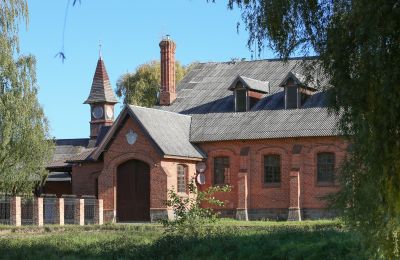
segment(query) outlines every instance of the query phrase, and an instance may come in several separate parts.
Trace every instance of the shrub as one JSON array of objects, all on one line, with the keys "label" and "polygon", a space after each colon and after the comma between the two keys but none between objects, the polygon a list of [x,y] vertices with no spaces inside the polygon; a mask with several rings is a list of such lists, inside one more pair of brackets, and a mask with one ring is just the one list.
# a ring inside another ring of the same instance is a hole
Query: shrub
[{"label": "shrub", "polygon": [[210,187],[204,191],[199,191],[193,178],[188,185],[188,196],[183,197],[176,193],[174,189],[169,190],[168,193],[169,198],[166,205],[172,207],[175,219],[171,220],[166,220],[162,221],[165,228],[165,232],[170,235],[189,236],[195,236],[199,237],[213,233],[217,227],[215,224],[218,218],[218,213],[211,208],[203,207],[201,206],[205,204],[223,207],[225,202],[219,200],[214,197],[214,194],[218,192],[228,192],[232,189],[229,185],[221,186],[214,186]]}]

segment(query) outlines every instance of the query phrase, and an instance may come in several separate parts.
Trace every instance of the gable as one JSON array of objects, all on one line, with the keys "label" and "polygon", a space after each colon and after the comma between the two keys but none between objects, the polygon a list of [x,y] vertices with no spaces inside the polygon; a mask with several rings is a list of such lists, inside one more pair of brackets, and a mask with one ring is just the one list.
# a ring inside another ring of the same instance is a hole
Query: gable
[{"label": "gable", "polygon": [[[108,132],[96,151],[92,155],[93,159],[97,160],[103,152],[113,145],[112,143],[118,140],[119,144],[125,146],[121,140],[126,143],[126,134],[131,130],[137,134],[137,141],[139,141],[139,137],[143,140],[147,140],[147,145],[150,145],[156,149],[158,153],[165,157],[180,157],[196,159],[202,159],[205,157],[199,148],[189,142],[189,138],[191,118],[187,116],[158,110],[133,106],[125,106],[112,127]],[[130,122],[134,122],[133,126]],[[143,142],[141,145],[145,145]]]}]

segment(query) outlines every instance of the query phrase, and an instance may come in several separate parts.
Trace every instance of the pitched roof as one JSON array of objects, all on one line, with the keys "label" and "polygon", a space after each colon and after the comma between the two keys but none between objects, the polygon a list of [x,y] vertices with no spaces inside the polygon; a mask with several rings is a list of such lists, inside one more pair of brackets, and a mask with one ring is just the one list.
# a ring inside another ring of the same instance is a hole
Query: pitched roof
[{"label": "pitched roof", "polygon": [[110,83],[106,68],[103,61],[101,57],[100,57],[97,64],[89,96],[84,103],[87,104],[102,102],[114,103],[118,102],[115,96]]},{"label": "pitched roof", "polygon": [[143,130],[155,144],[158,149],[162,152],[164,156],[171,156],[197,159],[201,159],[205,157],[201,150],[189,141],[191,118],[190,116],[149,108],[127,105],[121,112],[116,121],[99,146],[92,154],[93,159],[97,160],[106,147],[125,117],[129,115],[137,121]]},{"label": "pitched roof", "polygon": [[47,167],[50,168],[54,168],[71,167],[70,163],[66,162],[67,160],[76,155],[85,151],[87,146],[89,145],[90,139],[88,138],[82,138],[78,139],[59,139],[55,140],[55,149],[52,160]]},{"label": "pitched roof", "polygon": [[244,87],[248,89],[253,90],[264,93],[268,93],[269,91],[269,83],[258,80],[253,79],[242,76],[239,75],[232,83],[228,89],[231,90],[235,89],[237,82],[240,81],[243,83]]},{"label": "pitched roof", "polygon": [[339,135],[336,127],[338,120],[337,116],[329,115],[326,108],[308,108],[310,109],[274,110],[266,110],[236,113],[217,113],[192,115],[192,125],[190,135],[190,141],[195,143],[202,142],[228,140],[241,140],[260,139],[317,136],[330,136]]},{"label": "pitched roof", "polygon": [[[252,79],[253,81],[268,82],[269,86],[269,92],[258,102],[262,102],[269,97],[277,94],[283,101],[282,90],[279,85],[289,72],[296,73],[303,76],[304,65],[311,65],[319,61],[315,58],[303,58],[289,59],[286,63],[281,59],[249,61],[227,62],[218,62],[200,63],[194,66],[192,70],[180,81],[177,87],[177,98],[173,104],[169,106],[162,106],[156,107],[159,109],[186,114],[224,113],[234,111],[234,97],[228,88],[238,75],[244,78]],[[321,84],[318,85],[324,85],[326,81],[326,76],[315,73],[315,80]]]},{"label": "pitched roof", "polygon": [[48,176],[47,177],[46,182],[71,182],[71,175],[67,172],[49,172]]}]

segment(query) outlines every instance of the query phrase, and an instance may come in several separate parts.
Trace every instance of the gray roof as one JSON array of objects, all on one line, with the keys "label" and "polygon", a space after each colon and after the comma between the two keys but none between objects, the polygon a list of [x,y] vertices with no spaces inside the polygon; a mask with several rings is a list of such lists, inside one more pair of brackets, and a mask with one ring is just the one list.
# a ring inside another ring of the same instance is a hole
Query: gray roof
[{"label": "gray roof", "polygon": [[[204,63],[200,63],[194,66],[192,70],[180,81],[177,87],[177,98],[171,106],[159,106],[156,108],[164,110],[185,114],[225,113],[234,111],[234,98],[229,88],[231,84],[239,75],[243,78],[247,78],[255,81],[264,82],[268,82],[269,86],[269,94],[259,101],[261,103],[272,96],[278,96],[273,99],[281,99],[275,101],[279,107],[267,107],[256,104],[257,109],[281,109],[280,103],[283,103],[283,89],[279,86],[289,72],[296,73],[296,75],[304,75],[304,66],[318,62],[317,58],[293,58],[285,62],[279,59],[273,60],[241,61],[236,62]],[[315,72],[314,81],[319,83],[318,85],[323,86],[326,82],[326,77]]]},{"label": "gray roof", "polygon": [[55,150],[53,156],[52,161],[48,166],[48,168],[66,167],[70,167],[71,165],[65,161],[76,155],[80,153],[84,152],[89,144],[90,139],[88,138],[81,138],[79,139],[59,139],[55,140]]},{"label": "gray roof", "polygon": [[67,172],[50,172],[47,177],[46,182],[69,182],[71,181],[71,177],[69,173]]},{"label": "gray roof", "polygon": [[241,140],[260,139],[314,136],[332,136],[338,134],[336,127],[338,121],[337,117],[333,115],[329,115],[326,108],[310,108],[308,109],[265,110],[236,113],[217,113],[193,115],[190,136],[190,141],[195,143],[202,142],[228,140]]},{"label": "gray roof", "polygon": [[137,119],[149,136],[150,136],[165,155],[185,157],[196,158],[204,158],[203,154],[194,144],[190,143],[189,138],[191,122],[191,117],[189,116],[155,109],[136,106],[128,106],[133,115]]},{"label": "gray roof", "polygon": [[83,103],[87,104],[103,102],[114,103],[118,102],[116,98],[112,89],[106,69],[103,61],[101,57],[100,57],[97,63],[97,65],[93,79],[91,90],[88,99]]},{"label": "gray roof", "polygon": [[238,76],[233,82],[229,88],[229,90],[231,90],[235,89],[237,82],[240,81],[243,83],[244,87],[248,89],[258,91],[256,92],[268,93],[269,91],[269,83],[267,82],[257,80],[249,78],[242,76]]}]

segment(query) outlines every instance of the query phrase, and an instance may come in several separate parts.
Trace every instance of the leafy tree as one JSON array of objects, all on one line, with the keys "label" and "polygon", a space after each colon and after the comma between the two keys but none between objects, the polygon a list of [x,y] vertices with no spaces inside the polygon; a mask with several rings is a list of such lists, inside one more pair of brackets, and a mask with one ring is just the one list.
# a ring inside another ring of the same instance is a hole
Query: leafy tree
[{"label": "leafy tree", "polygon": [[172,207],[175,218],[174,220],[167,220],[163,221],[163,224],[166,229],[167,234],[171,235],[188,236],[195,236],[197,237],[209,234],[215,230],[216,226],[214,225],[217,221],[218,213],[211,209],[203,206],[206,204],[222,207],[224,206],[224,202],[219,200],[214,197],[214,194],[218,192],[228,192],[232,189],[229,185],[221,186],[216,186],[210,187],[203,191],[198,190],[193,177],[188,185],[188,193],[186,197],[183,197],[176,193],[174,189],[168,191],[169,198],[166,205]]},{"label": "leafy tree", "polygon": [[37,92],[35,66],[35,59],[32,55],[25,56],[19,54],[18,33],[18,22],[27,18],[28,14],[27,3],[23,0],[8,0],[0,2],[0,192],[13,195],[19,193],[31,193],[46,173],[45,166],[51,155],[53,146],[48,133],[48,124],[37,98]]},{"label": "leafy tree", "polygon": [[337,1],[323,0],[228,0],[228,7],[241,9],[244,24],[249,33],[249,47],[256,43],[261,48],[268,45],[282,57],[286,58],[295,53],[315,53],[321,58],[314,66],[329,76],[330,110],[340,115],[340,129],[352,145],[341,174],[342,190],[336,200],[347,222],[362,234],[369,247],[376,257],[399,258],[400,204],[400,47],[400,3],[396,0],[341,0]]},{"label": "leafy tree", "polygon": [[[124,97],[124,103],[142,106],[146,107],[150,107],[154,106],[157,102],[157,93],[159,92],[161,83],[161,69],[159,61],[152,61],[145,64],[141,65],[132,73],[126,73],[121,76],[117,82],[117,90],[116,92],[118,97]],[[176,62],[176,85],[181,80],[188,71],[190,67],[190,65],[187,67],[182,66],[179,62]]]}]

